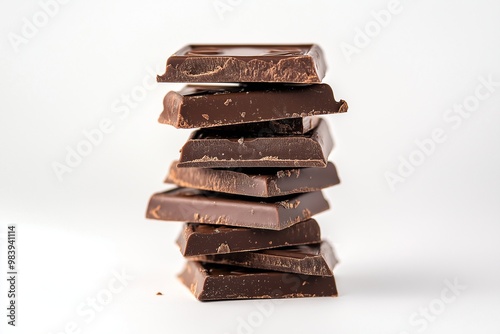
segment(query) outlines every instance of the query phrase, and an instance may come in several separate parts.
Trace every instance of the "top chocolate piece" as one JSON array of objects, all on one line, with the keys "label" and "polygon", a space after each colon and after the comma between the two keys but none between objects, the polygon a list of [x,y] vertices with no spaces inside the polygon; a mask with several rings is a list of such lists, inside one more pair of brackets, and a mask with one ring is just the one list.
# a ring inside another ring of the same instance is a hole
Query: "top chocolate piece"
[{"label": "top chocolate piece", "polygon": [[165,74],[157,76],[157,82],[182,82],[215,83],[261,82],[276,83],[320,83],[326,72],[326,65],[321,48],[313,43],[306,45],[187,45],[168,58]]}]

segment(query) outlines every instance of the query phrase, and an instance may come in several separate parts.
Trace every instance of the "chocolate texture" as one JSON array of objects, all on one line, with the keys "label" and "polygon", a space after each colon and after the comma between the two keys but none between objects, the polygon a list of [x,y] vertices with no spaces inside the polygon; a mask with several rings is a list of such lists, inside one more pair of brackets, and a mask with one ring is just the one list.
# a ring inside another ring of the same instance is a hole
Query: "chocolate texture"
[{"label": "chocolate texture", "polygon": [[338,296],[334,276],[312,276],[263,270],[204,263],[196,261],[188,261],[185,268],[179,277],[183,284],[188,288],[199,301],[208,301],[238,299],[296,298],[301,297],[315,297]]},{"label": "chocolate texture", "polygon": [[191,136],[182,148],[178,167],[228,168],[243,167],[326,167],[328,156],[333,148],[333,140],[325,120],[320,120],[318,126],[306,134],[302,135],[264,135],[257,137],[241,137],[236,135],[229,137],[223,133],[215,132],[210,129],[201,129],[193,132]]},{"label": "chocolate texture", "polygon": [[326,71],[326,65],[321,48],[313,43],[307,45],[187,45],[168,58],[165,74],[157,76],[157,82],[187,82],[210,83],[242,83],[246,82],[293,83],[320,83]]},{"label": "chocolate texture", "polygon": [[320,243],[321,239],[320,229],[318,223],[313,219],[309,219],[305,221],[301,222],[279,231],[226,226],[191,223],[186,223],[177,240],[181,253],[186,256],[234,253],[296,245]]},{"label": "chocolate texture", "polygon": [[229,137],[243,136],[248,137],[253,137],[277,135],[299,135],[304,134],[314,129],[318,125],[320,118],[316,116],[309,116],[307,117],[283,119],[269,121],[245,123],[232,125],[212,127],[205,129],[207,131],[211,131],[220,135],[225,135]]},{"label": "chocolate texture", "polygon": [[170,91],[163,100],[164,109],[159,118],[160,123],[169,124],[177,128],[204,128],[217,126],[305,117],[346,112],[348,108],[347,104],[344,100],[336,101],[330,86],[326,84],[314,84],[312,85],[255,85],[233,86],[214,86],[188,85],[178,92]]},{"label": "chocolate texture", "polygon": [[259,198],[224,194],[188,188],[177,188],[172,190],[155,194],[151,197],[146,214],[147,218],[170,221],[193,222],[209,224],[235,226],[273,230],[281,230],[299,222],[309,219],[315,214],[325,211],[330,207],[320,191],[272,198]]},{"label": "chocolate texture", "polygon": [[205,255],[195,256],[189,259],[198,261],[253,268],[310,275],[327,276],[333,276],[333,269],[337,262],[335,255],[331,246],[326,240],[320,244],[308,245],[304,245],[282,248],[270,249],[253,252],[248,252],[212,255]]},{"label": "chocolate texture", "polygon": [[177,168],[177,161],[174,161],[165,180],[166,183],[172,183],[182,187],[187,187],[211,191],[240,195],[260,197],[271,197],[289,195],[289,194],[310,192],[320,190],[340,183],[336,169],[332,162],[328,162],[326,168],[318,168],[314,167],[289,169],[255,168],[223,169],[189,167],[190,168]]}]

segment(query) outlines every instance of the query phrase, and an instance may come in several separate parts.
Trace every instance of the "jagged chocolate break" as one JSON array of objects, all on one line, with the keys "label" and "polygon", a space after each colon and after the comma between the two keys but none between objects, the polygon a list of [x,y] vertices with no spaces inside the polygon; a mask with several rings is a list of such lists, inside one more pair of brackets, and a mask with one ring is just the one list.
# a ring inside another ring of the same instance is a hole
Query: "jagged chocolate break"
[{"label": "jagged chocolate break", "polygon": [[308,45],[187,45],[168,58],[165,74],[157,77],[157,82],[183,82],[216,83],[261,82],[276,83],[320,83],[326,71],[326,65],[321,48],[313,43]]},{"label": "jagged chocolate break", "polygon": [[260,197],[271,197],[289,195],[289,194],[310,192],[320,190],[340,183],[336,169],[332,162],[328,162],[326,168],[298,168],[292,169],[254,168],[223,169],[205,168],[177,168],[177,161],[174,161],[165,180],[166,183],[172,183],[182,187],[187,187],[199,189],[240,195]]},{"label": "jagged chocolate break", "polygon": [[318,126],[304,135],[269,135],[263,134],[258,137],[246,137],[235,134],[231,135],[221,132],[216,132],[210,129],[201,129],[193,132],[187,142],[182,146],[178,167],[226,168],[243,167],[288,167],[292,168],[303,167],[326,167],[328,156],[333,148],[333,140],[325,120],[320,120]]}]

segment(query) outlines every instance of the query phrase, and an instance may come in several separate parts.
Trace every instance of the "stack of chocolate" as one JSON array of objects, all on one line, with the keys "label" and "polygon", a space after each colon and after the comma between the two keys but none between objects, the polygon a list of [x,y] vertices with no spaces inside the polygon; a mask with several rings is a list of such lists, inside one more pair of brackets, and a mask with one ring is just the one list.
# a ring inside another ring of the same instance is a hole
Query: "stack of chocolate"
[{"label": "stack of chocolate", "polygon": [[[346,101],[335,101],[331,87],[321,83],[326,67],[321,49],[316,45],[190,45],[181,49],[168,59],[166,73],[158,78],[158,82],[196,82],[177,92],[170,91],[164,98],[164,109],[158,121],[179,128],[197,128],[182,148],[179,161],[173,162],[165,182],[177,185],[175,189],[152,195],[147,210],[147,218],[170,221],[186,222],[177,242],[182,254],[189,260],[179,278],[199,300],[336,296],[337,292],[332,270],[337,262],[330,243],[321,239],[318,223],[311,217],[330,208],[321,190],[339,183],[335,166],[327,159],[334,145],[327,123],[317,116],[348,111]],[[209,86],[198,83],[218,84]]]}]

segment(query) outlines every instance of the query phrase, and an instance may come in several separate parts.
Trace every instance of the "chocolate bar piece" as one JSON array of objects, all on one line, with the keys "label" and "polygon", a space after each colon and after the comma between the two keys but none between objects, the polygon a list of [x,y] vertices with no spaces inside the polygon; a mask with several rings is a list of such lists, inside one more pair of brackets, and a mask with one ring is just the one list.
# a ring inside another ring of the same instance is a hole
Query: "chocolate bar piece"
[{"label": "chocolate bar piece", "polygon": [[216,83],[259,82],[304,83],[320,83],[326,71],[326,65],[321,48],[313,43],[309,45],[187,45],[168,58],[165,74],[157,77],[157,82],[183,82]]},{"label": "chocolate bar piece", "polygon": [[299,222],[309,219],[315,214],[326,210],[330,207],[320,191],[268,199],[231,195],[188,188],[177,188],[166,192],[154,194],[150,200],[147,211],[147,218],[162,220],[188,222],[195,222],[207,224],[225,225],[276,230],[281,230]]},{"label": "chocolate bar piece", "polygon": [[278,85],[212,86],[188,85],[178,92],[170,91],[163,100],[164,108],[158,122],[172,125],[177,128],[204,128],[216,126],[284,119],[346,112],[348,107],[345,101],[335,101],[331,87],[326,84],[316,84],[312,85]]},{"label": "chocolate bar piece", "polygon": [[316,128],[304,135],[294,135],[286,136],[282,135],[253,137],[222,137],[223,134],[217,134],[209,129],[201,129],[193,132],[190,138],[182,148],[178,167],[196,167],[211,168],[254,167],[326,167],[327,159],[333,147],[333,141],[325,120],[321,120]]},{"label": "chocolate bar piece", "polygon": [[320,118],[316,116],[307,116],[309,117],[283,119],[270,121],[246,123],[232,125],[212,127],[205,129],[205,131],[210,132],[229,137],[242,136],[252,137],[269,136],[279,134],[289,135],[298,134],[298,135],[307,133],[313,129],[318,125]]},{"label": "chocolate bar piece", "polygon": [[320,229],[318,223],[313,219],[309,219],[305,221],[300,222],[280,231],[213,225],[190,223],[185,224],[184,228],[181,232],[177,240],[181,252],[184,256],[188,256],[231,253],[274,248],[287,246],[319,243],[321,239]]},{"label": "chocolate bar piece", "polygon": [[337,262],[335,255],[331,246],[327,241],[323,241],[321,244],[296,246],[283,248],[271,249],[254,252],[247,252],[213,255],[203,255],[190,258],[190,260],[213,263],[246,267],[257,269],[262,269],[285,272],[289,272],[308,275],[329,276],[333,276],[333,269]]},{"label": "chocolate bar piece", "polygon": [[262,270],[205,263],[194,261],[188,261],[184,270],[179,276],[184,285],[189,288],[195,297],[201,301],[243,299],[284,298],[313,297],[338,296],[334,276],[312,276],[289,273],[285,273]]},{"label": "chocolate bar piece", "polygon": [[175,160],[171,166],[165,181],[167,183],[173,183],[179,186],[240,195],[260,197],[270,197],[287,195],[295,193],[302,193],[315,191],[338,184],[340,181],[335,166],[329,161],[326,168],[319,168],[273,169],[266,168],[256,169],[223,169],[201,168],[192,167],[190,168],[178,168]]}]

